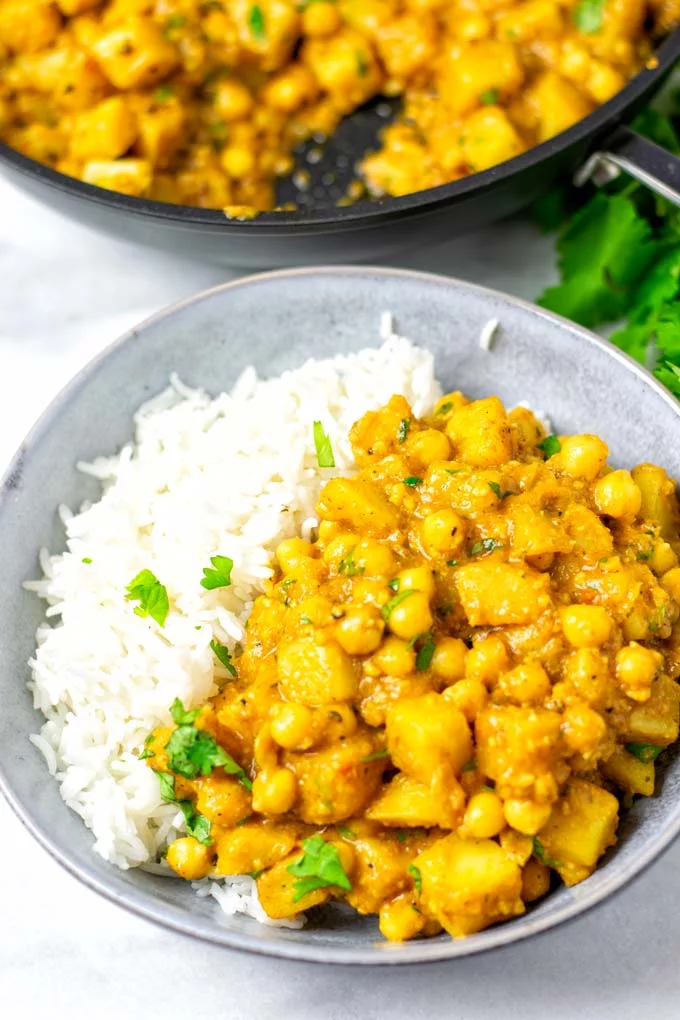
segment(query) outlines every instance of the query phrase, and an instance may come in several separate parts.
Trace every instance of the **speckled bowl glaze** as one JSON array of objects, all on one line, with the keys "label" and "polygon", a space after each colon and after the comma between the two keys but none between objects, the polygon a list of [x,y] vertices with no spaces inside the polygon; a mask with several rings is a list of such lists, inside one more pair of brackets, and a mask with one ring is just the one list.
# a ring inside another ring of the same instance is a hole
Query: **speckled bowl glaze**
[{"label": "speckled bowl glaze", "polygon": [[[303,931],[262,927],[249,918],[223,916],[213,900],[198,899],[187,884],[133,870],[123,873],[93,854],[91,835],[64,804],[41,756],[27,739],[41,724],[25,685],[42,605],[21,584],[38,573],[37,552],[42,545],[58,551],[64,540],[55,509],[60,502],[75,506],[97,494],[92,482],[75,470],[76,461],[114,452],[130,437],[132,413],[142,402],[165,387],[173,370],[187,383],[215,393],[230,386],[249,363],[267,376],[298,365],[310,356],[324,357],[377,344],[380,313],[390,309],[402,334],[435,353],[438,374],[446,389],[459,388],[475,397],[496,393],[509,405],[525,400],[548,413],[559,432],[595,431],[609,442],[612,463],[625,467],[647,459],[664,465],[673,476],[680,476],[680,407],[650,375],[616,349],[584,330],[519,300],[451,279],[395,270],[335,268],[279,272],[248,278],[213,289],[162,312],[129,333],[85,369],[52,404],[18,452],[0,490],[0,545],[3,555],[0,612],[0,785],[18,816],[51,855],[91,888],[139,915],[174,930],[232,948],[296,959],[331,963],[402,964],[450,959],[489,950],[543,932],[590,909],[631,881],[665,849],[680,830],[680,759],[670,753],[653,798],[640,800],[622,820],[619,843],[591,878],[570,890],[563,887],[516,919],[460,941],[445,936],[393,946],[380,941],[375,919],[360,917],[339,905],[313,911]],[[491,352],[480,349],[479,333],[491,317],[501,322]]]}]

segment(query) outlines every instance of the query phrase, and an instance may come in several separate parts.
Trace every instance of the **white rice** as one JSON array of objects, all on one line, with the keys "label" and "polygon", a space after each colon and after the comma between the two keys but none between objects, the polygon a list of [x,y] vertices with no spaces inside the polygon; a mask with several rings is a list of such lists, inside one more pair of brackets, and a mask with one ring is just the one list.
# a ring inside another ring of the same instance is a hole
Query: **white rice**
[{"label": "white rice", "polygon": [[[209,647],[214,637],[234,651],[241,642],[252,603],[271,573],[270,556],[281,539],[300,532],[312,535],[317,522],[313,512],[321,485],[333,474],[354,470],[347,432],[356,418],[400,392],[410,401],[417,416],[428,412],[440,394],[431,355],[395,334],[391,316],[381,322],[384,346],[325,361],[312,361],[271,381],[259,381],[253,369],[246,370],[231,392],[213,399],[173,378],[169,389],[142,407],[135,417],[135,439],[118,453],[78,467],[102,483],[102,498],[77,512],[60,508],[67,538],[64,554],[40,556],[44,578],[26,585],[48,602],[47,621],[38,629],[36,657],[31,661],[34,702],[48,720],[33,739],[60,785],[63,798],[93,832],[95,852],[121,868],[145,865],[158,871],[160,850],[185,827],[176,805],[161,803],[157,778],[138,756],[150,729],[170,721],[168,708],[177,696],[188,706],[198,705],[216,691],[215,681],[226,675]],[[124,596],[127,585],[141,569],[150,569],[168,589],[171,607],[164,629],[138,616]],[[212,894],[227,912],[243,912],[266,922],[252,879],[244,877],[200,884],[200,894]],[[216,553],[233,558],[232,587],[208,592],[201,587],[202,569]],[[336,461],[335,471],[318,468],[311,428],[320,419],[330,438]]]}]

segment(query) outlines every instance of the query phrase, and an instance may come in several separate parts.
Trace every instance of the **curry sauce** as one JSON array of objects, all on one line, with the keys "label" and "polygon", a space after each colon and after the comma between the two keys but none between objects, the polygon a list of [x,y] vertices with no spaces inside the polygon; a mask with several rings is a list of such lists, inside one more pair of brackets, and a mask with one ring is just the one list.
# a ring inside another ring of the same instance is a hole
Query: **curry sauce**
[{"label": "curry sauce", "polygon": [[607,466],[608,446],[595,435],[548,436],[529,409],[506,410],[497,397],[468,401],[460,392],[443,396],[428,419],[418,420],[400,395],[356,423],[350,434],[357,474],[331,478],[321,491],[315,540],[287,539],[277,548],[277,572],[253,606],[244,649],[219,692],[198,710],[173,705],[174,726],[153,731],[143,757],[159,774],[166,799],[180,801],[191,833],[169,844],[166,862],[185,879],[253,873],[261,903],[272,918],[285,918],[341,897],[362,914],[378,914],[381,933],[392,941],[445,931],[460,937],[521,913],[560,879],[570,886],[588,877],[616,838],[620,807],[654,791],[655,758],[678,737],[680,650],[679,513],[673,483],[662,468],[643,463],[629,472]]}]

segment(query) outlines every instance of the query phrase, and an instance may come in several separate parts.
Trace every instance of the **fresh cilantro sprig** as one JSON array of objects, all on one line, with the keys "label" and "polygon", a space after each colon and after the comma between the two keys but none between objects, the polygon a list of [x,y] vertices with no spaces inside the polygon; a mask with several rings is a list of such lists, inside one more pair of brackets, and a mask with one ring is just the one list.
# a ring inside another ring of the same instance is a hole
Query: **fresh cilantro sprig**
[{"label": "fresh cilantro sprig", "polygon": [[210,733],[193,726],[199,710],[186,711],[180,700],[176,699],[170,710],[177,727],[172,733],[165,747],[168,758],[168,766],[171,771],[190,779],[194,779],[200,775],[209,776],[215,767],[222,767],[227,774],[235,775],[249,792],[252,788],[252,782],[239,764],[219,745]]},{"label": "fresh cilantro sprig", "polygon": [[212,844],[211,825],[209,819],[199,813],[191,801],[187,799],[177,800],[175,790],[175,777],[167,772],[156,771],[159,781],[161,800],[167,803],[176,803],[182,812],[184,816],[188,833],[204,845],[208,846]]},{"label": "fresh cilantro sprig", "polygon": [[320,835],[316,834],[303,842],[303,855],[296,861],[289,865],[287,869],[296,879],[293,888],[293,902],[296,903],[309,893],[318,889],[332,886],[351,891],[352,886],[342,864],[337,848],[323,839]]},{"label": "fresh cilantro sprig", "polygon": [[228,648],[215,639],[210,641],[210,646],[216,657],[220,662],[234,678],[237,676],[237,671],[233,664],[230,652]]},{"label": "fresh cilantro sprig", "polygon": [[[614,344],[654,372],[658,380],[680,399],[680,211],[670,202],[653,194],[650,190],[623,175],[594,193],[592,188],[552,191],[537,204],[536,215],[546,230],[558,230],[557,247],[560,282],[542,295],[538,303],[590,328],[599,329],[622,319],[624,323],[609,337]],[[674,154],[680,156],[680,92],[660,97],[666,113],[651,105],[635,120],[634,128]],[[589,0],[589,10],[598,8],[597,0]],[[587,8],[584,0],[576,11]],[[574,210],[574,202],[582,204]]]},{"label": "fresh cilantro sprig", "polygon": [[144,569],[134,577],[127,587],[125,598],[129,601],[135,601],[139,603],[134,610],[135,614],[143,618],[151,617],[163,628],[169,611],[169,600],[166,588],[150,570]]},{"label": "fresh cilantro sprig", "polygon": [[210,558],[211,567],[207,567],[203,568],[204,577],[201,581],[201,586],[208,590],[212,590],[223,587],[229,587],[231,584],[231,574],[234,564],[232,559],[221,555],[217,555]]}]

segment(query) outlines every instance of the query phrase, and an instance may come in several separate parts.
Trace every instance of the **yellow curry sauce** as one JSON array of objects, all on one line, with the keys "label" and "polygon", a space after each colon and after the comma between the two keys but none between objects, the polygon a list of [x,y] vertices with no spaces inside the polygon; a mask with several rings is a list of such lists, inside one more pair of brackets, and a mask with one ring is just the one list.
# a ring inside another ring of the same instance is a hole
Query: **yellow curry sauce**
[{"label": "yellow curry sauce", "polygon": [[90,184],[168,202],[216,208],[242,218],[275,207],[274,179],[293,170],[292,150],[302,139],[329,135],[342,118],[378,95],[404,97],[404,114],[385,131],[380,150],[367,156],[358,168],[371,195],[401,195],[445,183],[493,166],[566,129],[614,95],[651,55],[653,35],[669,30],[680,18],[680,0],[307,0],[0,0],[0,138],[25,155]]},{"label": "yellow curry sauce", "polygon": [[595,435],[548,436],[528,409],[506,410],[496,396],[471,402],[454,392],[440,399],[430,419],[417,420],[402,396],[362,418],[350,432],[359,473],[329,480],[320,494],[318,540],[288,539],[277,548],[278,572],[254,605],[237,673],[227,657],[224,688],[194,713],[172,707],[178,727],[154,730],[144,756],[159,773],[168,798],[180,800],[194,834],[175,840],[166,851],[168,864],[185,879],[253,873],[263,907],[272,918],[287,918],[332,898],[343,898],[361,913],[376,913],[385,938],[399,940],[445,930],[458,937],[518,914],[549,889],[553,872],[569,885],[584,880],[616,837],[620,801],[654,793],[654,758],[678,737],[680,650],[679,516],[673,483],[661,468],[643,463],[630,472],[607,467],[607,445]]}]

